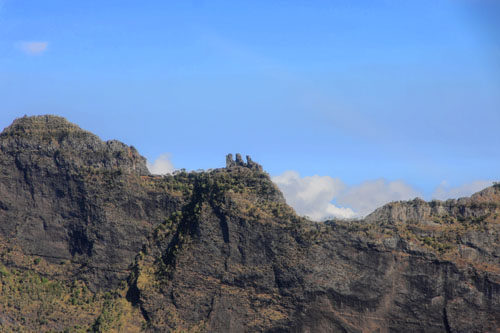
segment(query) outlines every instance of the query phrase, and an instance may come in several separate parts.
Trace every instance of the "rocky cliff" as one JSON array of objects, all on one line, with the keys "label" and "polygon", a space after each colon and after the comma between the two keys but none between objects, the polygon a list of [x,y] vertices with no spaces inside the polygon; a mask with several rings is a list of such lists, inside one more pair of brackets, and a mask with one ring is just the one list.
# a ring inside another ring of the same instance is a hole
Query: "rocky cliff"
[{"label": "rocky cliff", "polygon": [[0,235],[21,247],[25,254],[35,255],[54,263],[70,261],[73,267],[68,273],[89,283],[93,289],[114,287],[128,275],[128,266],[139,250],[155,224],[182,204],[171,192],[160,197],[150,196],[142,178],[149,176],[145,161],[134,148],[117,141],[103,142],[96,136],[79,128],[62,118],[49,116],[19,118],[0,134]]},{"label": "rocky cliff", "polygon": [[58,116],[21,117],[0,134],[0,328],[4,331],[121,331],[174,332],[397,332],[405,330],[420,332],[494,332],[500,329],[500,187],[494,186],[465,199],[427,202],[418,200],[387,204],[361,221],[316,223],[296,215],[262,168],[248,157],[246,164],[238,154],[235,161],[228,155],[225,168],[163,176],[149,175],[144,160],[135,149],[116,141],[105,142]]}]

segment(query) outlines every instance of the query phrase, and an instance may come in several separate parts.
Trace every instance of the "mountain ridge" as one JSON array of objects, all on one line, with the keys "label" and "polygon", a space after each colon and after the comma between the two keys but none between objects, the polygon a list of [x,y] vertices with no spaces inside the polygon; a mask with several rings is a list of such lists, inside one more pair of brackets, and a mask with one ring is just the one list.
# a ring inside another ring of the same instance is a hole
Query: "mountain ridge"
[{"label": "mountain ridge", "polygon": [[[113,140],[105,142],[58,116],[21,117],[0,134],[0,236],[2,240],[0,274],[3,286],[0,292],[0,324],[7,330],[131,331],[326,332],[411,331],[440,332],[494,331],[500,327],[496,309],[500,304],[500,218],[500,188],[493,186],[470,197],[442,202],[417,200],[391,203],[380,208],[362,220],[318,223],[297,215],[261,166],[249,159],[245,164],[239,155],[226,158],[226,167],[206,172],[179,172],[174,175],[151,175],[142,156],[133,148]],[[30,281],[28,290],[23,281]],[[42,292],[47,300],[38,297]],[[37,310],[28,304],[37,304]]]}]

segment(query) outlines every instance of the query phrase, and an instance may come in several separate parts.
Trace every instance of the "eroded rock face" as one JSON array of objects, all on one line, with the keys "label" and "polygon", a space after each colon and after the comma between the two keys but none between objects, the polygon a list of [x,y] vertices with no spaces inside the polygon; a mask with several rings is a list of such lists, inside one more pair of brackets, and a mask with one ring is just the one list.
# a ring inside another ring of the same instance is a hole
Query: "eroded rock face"
[{"label": "eroded rock face", "polygon": [[140,156],[134,147],[130,147],[116,140],[104,142],[95,135],[85,131],[61,117],[53,116],[35,116],[33,117],[25,117],[17,119],[1,133],[1,143],[0,148],[3,153],[14,157],[17,165],[30,167],[39,162],[48,167],[65,168],[80,170],[83,168],[113,170],[119,169],[126,173],[130,173],[138,175],[149,175],[144,157]]},{"label": "eroded rock face", "polygon": [[149,197],[141,184],[142,178],[149,175],[144,158],[133,148],[117,141],[102,142],[98,137],[59,117],[49,116],[19,118],[0,134],[0,235],[20,245],[26,253],[43,257],[55,263],[70,261],[74,263],[74,272],[68,273],[84,279],[94,288],[107,288],[114,287],[129,274],[128,267],[154,225],[163,219],[164,215],[175,209],[177,200],[166,195],[160,198]]},{"label": "eroded rock face", "polygon": [[[156,332],[178,330],[211,332],[494,332],[500,327],[500,248],[500,190],[497,185],[466,199],[426,202],[419,200],[386,205],[361,221],[316,223],[300,217],[285,203],[283,196],[260,166],[248,157],[246,162],[228,155],[225,168],[204,172],[180,173],[162,177],[150,175],[141,156],[134,149],[116,141],[106,142],[59,117],[44,116],[18,119],[0,135],[0,237],[10,246],[16,245],[27,255],[46,260],[44,274],[50,277],[50,269],[57,266],[58,278],[83,281],[94,290],[114,291],[119,284],[124,291],[107,300],[106,317],[89,316],[88,329],[110,329],[102,318],[109,317],[110,305],[132,303],[143,316],[142,330]],[[65,330],[60,322],[43,323],[43,329]],[[119,326],[125,315],[119,314],[113,325]],[[3,265],[19,268],[2,256]],[[16,328],[13,318],[3,320]],[[21,269],[30,270],[35,266],[26,264]],[[30,327],[39,323],[35,317]]]},{"label": "eroded rock face", "polygon": [[249,155],[245,156],[247,161],[246,163],[242,160],[241,154],[237,153],[236,156],[235,160],[233,160],[233,155],[229,153],[226,157],[226,168],[229,169],[240,167],[248,168],[249,169],[259,171],[263,171],[262,166],[259,164],[253,161]]},{"label": "eroded rock face", "polygon": [[[155,236],[151,238],[137,262],[132,285],[135,291],[135,302],[140,306],[154,328],[161,330],[202,328],[208,331],[328,332],[333,331],[357,332],[390,331],[441,332],[493,331],[500,325],[496,312],[500,302],[500,290],[498,264],[491,263],[495,257],[493,253],[484,254],[473,264],[465,264],[459,255],[448,253],[442,254],[414,239],[403,238],[394,232],[389,235],[382,229],[369,236],[352,230],[352,225],[323,225],[302,220],[286,209],[271,216],[246,214],[238,207],[261,206],[248,195],[244,201],[238,195],[203,186],[204,194],[192,207],[198,207],[198,211],[185,210],[180,217],[165,224]],[[485,233],[496,233],[495,239],[498,243],[498,227],[493,227]],[[279,204],[275,203],[271,209],[277,212]],[[481,269],[480,262],[490,268]],[[177,248],[173,257],[172,246]]]},{"label": "eroded rock face", "polygon": [[434,200],[430,202],[426,202],[419,198],[406,202],[394,202],[386,205],[376,210],[364,219],[368,223],[380,221],[386,221],[389,223],[401,222],[408,223],[419,223],[432,221],[434,219],[440,219],[448,217],[463,219],[478,219],[499,212],[498,205],[500,199],[494,187],[491,187],[475,194],[469,198],[452,199],[445,201]]}]

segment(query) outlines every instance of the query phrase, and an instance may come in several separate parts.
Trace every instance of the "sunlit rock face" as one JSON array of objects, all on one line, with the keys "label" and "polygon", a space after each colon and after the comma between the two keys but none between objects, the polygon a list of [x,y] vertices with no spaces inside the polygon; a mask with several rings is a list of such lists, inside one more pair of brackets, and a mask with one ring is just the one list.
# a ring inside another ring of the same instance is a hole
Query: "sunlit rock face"
[{"label": "sunlit rock face", "polygon": [[[145,159],[133,148],[116,141],[105,142],[58,116],[21,117],[0,134],[0,253],[1,301],[17,271],[41,273],[50,283],[57,280],[62,286],[57,296],[79,310],[62,312],[49,320],[40,320],[40,313],[18,304],[41,304],[39,309],[57,308],[52,298],[41,298],[17,281],[16,290],[24,290],[28,303],[5,302],[0,320],[4,327],[63,331],[73,327],[76,319],[80,328],[101,331],[129,327],[131,331],[274,332],[492,332],[500,327],[498,312],[500,305],[500,189],[496,185],[465,199],[427,202],[420,200],[392,203],[380,208],[363,220],[316,223],[299,216],[286,203],[281,192],[257,163],[228,155],[225,168],[204,172],[177,172],[173,175],[153,176],[147,171]],[[83,306],[74,290],[79,281],[90,287]]]}]

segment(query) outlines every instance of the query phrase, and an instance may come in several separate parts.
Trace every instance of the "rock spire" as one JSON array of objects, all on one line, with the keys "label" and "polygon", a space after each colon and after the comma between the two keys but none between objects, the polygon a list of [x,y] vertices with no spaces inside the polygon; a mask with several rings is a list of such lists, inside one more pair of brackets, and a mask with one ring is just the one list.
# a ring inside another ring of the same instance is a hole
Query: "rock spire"
[{"label": "rock spire", "polygon": [[236,152],[235,159],[236,160],[233,160],[233,156],[231,153],[226,156],[226,168],[228,169],[232,169],[238,167],[245,167],[254,170],[261,171],[263,170],[261,165],[253,161],[249,155],[246,156],[246,158],[247,162],[245,163],[242,158],[241,154],[237,153]]}]

